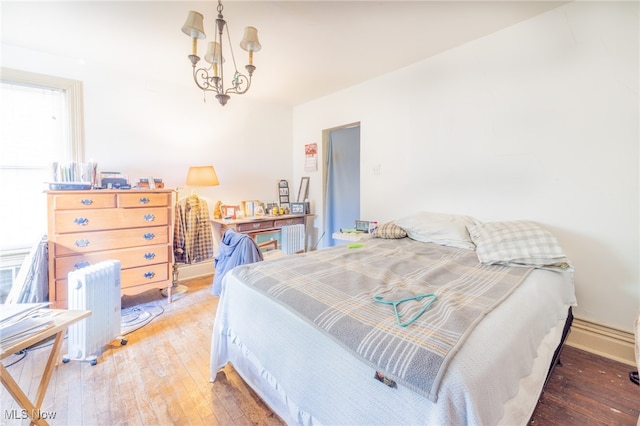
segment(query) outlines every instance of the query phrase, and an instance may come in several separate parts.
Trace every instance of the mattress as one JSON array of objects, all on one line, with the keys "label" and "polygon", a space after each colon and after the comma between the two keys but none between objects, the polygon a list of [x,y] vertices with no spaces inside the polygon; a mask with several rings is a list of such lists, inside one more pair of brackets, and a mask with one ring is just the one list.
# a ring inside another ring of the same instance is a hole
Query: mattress
[{"label": "mattress", "polygon": [[211,381],[227,363],[231,363],[240,375],[282,419],[291,424],[526,424],[534,409],[555,349],[560,340],[568,308],[576,304],[571,271],[536,269],[498,306],[490,312],[474,328],[449,364],[439,387],[437,403],[403,386],[390,387],[374,379],[375,369],[357,358],[334,339],[286,307],[241,280],[243,266],[227,274],[217,312],[212,338],[211,363]]}]

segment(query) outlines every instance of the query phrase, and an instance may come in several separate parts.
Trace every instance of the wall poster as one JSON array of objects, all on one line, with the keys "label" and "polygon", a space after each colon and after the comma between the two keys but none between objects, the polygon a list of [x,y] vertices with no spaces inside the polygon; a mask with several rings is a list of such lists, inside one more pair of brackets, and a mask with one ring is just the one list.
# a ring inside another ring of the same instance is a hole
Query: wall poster
[{"label": "wall poster", "polygon": [[309,144],[305,144],[305,163],[304,168],[305,172],[313,172],[318,170],[317,155],[317,143],[311,143]]}]

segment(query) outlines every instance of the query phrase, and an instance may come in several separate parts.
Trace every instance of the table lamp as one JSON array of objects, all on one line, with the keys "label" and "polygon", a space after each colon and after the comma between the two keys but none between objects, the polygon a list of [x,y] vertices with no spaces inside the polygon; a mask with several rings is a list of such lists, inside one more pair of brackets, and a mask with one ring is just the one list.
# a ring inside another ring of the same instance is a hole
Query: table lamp
[{"label": "table lamp", "polygon": [[215,186],[219,185],[219,181],[213,166],[193,166],[189,168],[186,180],[186,184],[189,186]]}]

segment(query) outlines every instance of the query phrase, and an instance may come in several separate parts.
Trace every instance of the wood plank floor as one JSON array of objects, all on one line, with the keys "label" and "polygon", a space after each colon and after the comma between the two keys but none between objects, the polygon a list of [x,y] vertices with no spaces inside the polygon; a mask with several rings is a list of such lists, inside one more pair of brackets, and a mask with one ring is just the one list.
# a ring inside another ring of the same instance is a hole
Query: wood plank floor
[{"label": "wood plank floor", "polygon": [[[189,294],[169,304],[155,291],[123,299],[123,307],[155,301],[163,306],[164,312],[146,326],[127,335],[128,345],[120,346],[117,341],[106,347],[95,366],[82,362],[72,361],[67,364],[60,363],[54,372],[42,408],[52,425],[277,425],[283,424],[229,366],[220,374],[214,384],[209,383],[209,358],[211,334],[218,299],[210,295],[211,276],[186,282]],[[628,380],[630,366],[567,347],[562,358],[564,366],[556,368],[532,419],[532,425],[635,425],[640,413],[640,388]],[[45,346],[28,351],[25,357],[15,354],[2,361],[9,371],[32,399],[35,394],[50,347]],[[3,387],[0,399],[0,425],[30,424],[21,418],[21,410]],[[66,341],[61,353],[66,354]]]}]

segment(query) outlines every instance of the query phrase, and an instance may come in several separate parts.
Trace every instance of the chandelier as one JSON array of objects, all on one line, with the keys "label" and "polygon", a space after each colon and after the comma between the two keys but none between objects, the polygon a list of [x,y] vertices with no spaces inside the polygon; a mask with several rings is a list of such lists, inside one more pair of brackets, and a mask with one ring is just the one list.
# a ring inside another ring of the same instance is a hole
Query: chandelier
[{"label": "chandelier", "polygon": [[[248,76],[239,72],[236,63],[229,34],[228,26],[222,15],[223,6],[220,0],[218,0],[216,26],[217,30],[214,41],[209,42],[204,59],[208,64],[203,67],[197,68],[200,58],[197,54],[197,41],[206,37],[203,26],[203,15],[195,11],[189,11],[188,17],[181,31],[192,38],[192,53],[188,56],[192,64],[193,70],[193,77],[196,85],[205,92],[209,91],[217,93],[215,96],[223,107],[230,98],[230,94],[244,94],[249,90],[253,73],[256,68],[253,64],[253,53],[260,50],[261,46],[258,40],[257,29],[251,26],[245,27],[244,37],[240,43],[240,47],[249,53],[248,64],[245,66]],[[224,77],[224,65],[225,60],[222,55],[223,45],[223,34],[225,28],[232,62],[235,70],[229,87],[225,88]]]}]

